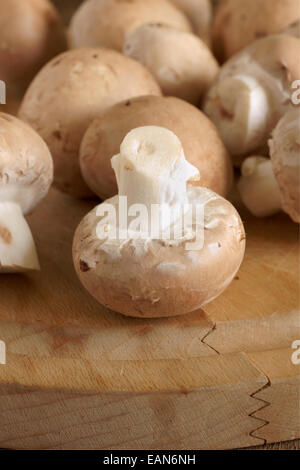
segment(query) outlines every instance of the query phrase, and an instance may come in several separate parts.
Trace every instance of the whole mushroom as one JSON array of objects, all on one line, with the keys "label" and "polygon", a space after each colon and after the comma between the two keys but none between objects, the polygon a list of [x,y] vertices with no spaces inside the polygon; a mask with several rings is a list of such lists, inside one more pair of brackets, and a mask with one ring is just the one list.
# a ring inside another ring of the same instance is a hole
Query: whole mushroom
[{"label": "whole mushroom", "polygon": [[219,72],[219,65],[208,47],[202,40],[193,34],[177,30],[168,26],[160,24],[148,24],[135,29],[132,33],[128,34],[124,44],[124,54],[138,61],[148,68],[156,79],[160,86],[164,95],[179,97],[193,104],[198,105],[203,95],[212,84]]},{"label": "whole mushroom", "polygon": [[135,61],[115,51],[107,49],[85,48],[66,52],[56,57],[43,68],[32,82],[23,99],[19,113],[20,118],[30,124],[43,138],[48,145],[53,156],[55,169],[54,182],[59,189],[79,197],[88,197],[92,194],[86,185],[81,175],[79,164],[79,147],[84,133],[94,118],[108,107],[122,100],[141,95],[161,95],[160,88],[150,73],[141,65]]},{"label": "whole mushroom", "polygon": [[192,32],[192,26],[185,15],[167,0],[86,0],[75,13],[71,21],[70,28],[70,33],[71,43],[73,47],[106,47],[114,49],[121,52],[127,35],[136,28],[144,24],[151,23],[163,23],[180,30]]},{"label": "whole mushroom", "polygon": [[208,116],[215,124],[229,152],[234,158],[234,163],[239,164],[244,157],[254,152],[267,153],[267,142],[270,134],[280,119],[293,105],[291,99],[293,82],[300,77],[300,62],[298,58],[300,43],[300,39],[287,35],[276,35],[264,38],[255,42],[231,59],[223,66],[216,82],[211,88],[206,96],[203,109]]},{"label": "whole mushroom", "polygon": [[[192,179],[197,178],[198,170],[186,161],[181,143],[174,133],[164,128],[148,126],[132,130],[123,140],[119,154],[112,159],[112,164],[117,176],[119,195],[101,204],[86,216],[80,224],[75,234],[73,246],[73,254],[75,269],[83,285],[100,303],[127,316],[144,317],[161,317],[178,315],[194,311],[221,294],[231,282],[242,262],[245,246],[245,233],[239,215],[230,203],[208,189],[186,184]],[[124,203],[129,209],[124,211]]]},{"label": "whole mushroom", "polygon": [[172,97],[144,96],[121,102],[111,107],[99,115],[91,124],[85,134],[80,149],[80,163],[83,176],[86,182],[93,192],[103,199],[116,195],[118,190],[115,174],[111,166],[111,158],[119,152],[120,146],[126,135],[134,128],[152,125],[167,128],[175,133],[181,141],[188,161],[200,171],[200,184],[223,196],[227,196],[232,186],[233,174],[231,161],[223,143],[218,134],[215,127],[207,117],[198,109],[182,100]]},{"label": "whole mushroom", "polygon": [[276,34],[280,32],[291,23],[300,19],[300,4],[299,0],[219,0],[215,14],[212,32],[213,43],[215,52],[219,60],[223,62],[256,40],[271,34]]},{"label": "whole mushroom", "polygon": [[212,7],[211,0],[171,0],[173,4],[185,14],[191,23],[193,27],[195,33],[209,45],[210,45],[211,41],[211,31],[212,25],[213,11]]},{"label": "whole mushroom", "polygon": [[32,235],[24,216],[32,211],[46,195],[50,187],[53,177],[53,165],[50,153],[46,145],[37,133],[26,124],[11,115],[0,113],[0,273],[11,272],[17,272],[39,269],[39,263]]},{"label": "whole mushroom", "polygon": [[295,108],[287,113],[279,122],[276,127],[269,142],[270,152],[270,159],[259,157],[250,157],[246,159],[242,167],[242,175],[239,185],[239,190],[243,201],[247,208],[257,217],[265,217],[274,214],[281,210],[285,211],[291,218],[295,222],[300,223],[300,154],[299,150],[300,146],[300,108]]},{"label": "whole mushroom", "polygon": [[57,11],[51,2],[47,0],[0,0],[0,79],[7,83],[7,91],[9,95],[21,94],[26,87],[41,67],[53,57],[67,48],[67,42],[64,27]]}]

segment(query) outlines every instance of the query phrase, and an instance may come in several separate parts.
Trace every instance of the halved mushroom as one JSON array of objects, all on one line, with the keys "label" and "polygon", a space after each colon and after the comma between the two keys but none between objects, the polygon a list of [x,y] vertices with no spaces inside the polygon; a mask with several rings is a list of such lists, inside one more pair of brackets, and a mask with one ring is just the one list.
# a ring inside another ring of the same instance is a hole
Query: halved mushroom
[{"label": "halved mushroom", "polygon": [[300,46],[300,39],[287,35],[277,35],[267,37],[257,41],[232,58],[223,66],[216,82],[211,88],[206,97],[204,105],[204,110],[216,126],[229,152],[234,158],[235,163],[239,164],[244,157],[254,152],[268,154],[267,142],[272,131],[282,116],[293,106],[291,99],[293,82],[300,77],[300,62],[298,58]]},{"label": "halved mushroom", "polygon": [[55,168],[54,184],[61,190],[79,197],[88,197],[92,195],[82,178],[79,165],[79,147],[84,133],[94,118],[110,106],[122,100],[142,95],[161,95],[160,88],[150,73],[139,63],[112,50],[107,49],[87,48],[69,51],[56,57],[43,68],[32,82],[24,97],[19,113],[19,117],[31,125],[43,138],[48,145],[53,156]]},{"label": "halved mushroom", "polygon": [[39,269],[39,264],[35,246],[30,229],[23,215],[31,212],[46,195],[50,187],[53,177],[53,165],[50,153],[46,145],[37,133],[26,124],[12,116],[0,112],[0,273],[7,272],[16,272]]},{"label": "halved mushroom", "polygon": [[157,24],[147,24],[136,29],[130,34],[128,34],[124,44],[124,54],[136,60],[148,68],[156,79],[160,86],[164,95],[177,97],[185,100],[198,106],[203,95],[207,91],[214,81],[219,72],[219,65],[208,47],[200,38],[193,34],[177,30],[168,26]]},{"label": "halved mushroom", "polygon": [[241,220],[236,210],[229,202],[206,188],[192,186],[187,183],[198,176],[198,170],[186,161],[181,143],[172,131],[153,125],[132,130],[123,140],[119,154],[111,160],[116,174],[120,194],[98,206],[83,219],[75,234],[73,249],[74,265],[80,280],[88,291],[102,304],[127,316],[146,317],[175,316],[193,311],[220,295],[233,279],[243,259],[245,246],[245,234]]},{"label": "halved mushroom", "polygon": [[70,28],[70,33],[71,43],[73,47],[107,47],[121,52],[127,35],[136,28],[144,24],[151,23],[162,23],[183,31],[192,31],[192,26],[185,15],[167,0],[86,0],[75,13],[71,21]]},{"label": "halved mushroom", "polygon": [[0,79],[5,81],[7,85],[7,91],[9,95],[19,94],[23,91],[41,67],[53,57],[67,48],[67,41],[63,24],[56,9],[50,1],[46,0],[0,0]]},{"label": "halved mushroom", "polygon": [[300,113],[300,108],[295,108],[287,113],[279,122],[275,129],[269,142],[270,152],[271,159],[260,157],[250,157],[245,160],[242,167],[242,177],[239,183],[239,189],[243,202],[252,213],[258,217],[263,217],[271,215],[281,210],[285,211],[291,217],[294,222],[300,223]]},{"label": "halved mushroom", "polygon": [[199,170],[200,174],[199,185],[207,187],[222,196],[227,196],[232,186],[233,176],[232,165],[227,151],[212,122],[197,108],[182,100],[171,97],[144,96],[118,103],[99,115],[91,124],[85,134],[80,147],[80,165],[84,179],[93,192],[103,199],[116,195],[118,191],[115,175],[111,165],[111,158],[118,153],[123,139],[134,128],[150,125],[164,127],[175,133],[182,143],[187,160]]}]

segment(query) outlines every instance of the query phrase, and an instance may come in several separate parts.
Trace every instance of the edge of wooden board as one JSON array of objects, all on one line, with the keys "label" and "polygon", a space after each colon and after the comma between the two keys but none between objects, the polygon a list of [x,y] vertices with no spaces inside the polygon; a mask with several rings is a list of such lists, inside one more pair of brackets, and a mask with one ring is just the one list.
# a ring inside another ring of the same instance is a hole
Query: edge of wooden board
[{"label": "edge of wooden board", "polygon": [[[185,360],[160,360],[159,372],[155,361],[99,361],[80,361],[72,359],[27,358],[23,356],[7,355],[11,368],[1,367],[0,384],[0,446],[8,448],[117,449],[139,448],[144,449],[220,449],[252,446],[300,437],[299,420],[300,369],[291,362],[292,349],[247,354],[243,353]],[[112,390],[112,384],[120,384]]]}]

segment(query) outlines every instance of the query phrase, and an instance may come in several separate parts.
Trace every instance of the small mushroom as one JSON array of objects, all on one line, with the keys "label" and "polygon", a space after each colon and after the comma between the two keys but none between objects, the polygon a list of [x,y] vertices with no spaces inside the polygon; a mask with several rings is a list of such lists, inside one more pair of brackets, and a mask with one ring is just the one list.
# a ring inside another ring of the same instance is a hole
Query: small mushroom
[{"label": "small mushroom", "polygon": [[192,31],[192,26],[184,14],[167,0],[86,0],[75,13],[71,21],[70,28],[70,36],[72,47],[107,47],[121,52],[123,49],[124,41],[127,35],[136,28],[144,24],[151,23],[162,23],[183,31]]},{"label": "small mushroom", "polygon": [[17,95],[23,91],[41,67],[53,57],[67,48],[67,41],[63,24],[56,9],[50,1],[46,0],[0,0],[0,79],[6,81],[8,94]]},{"label": "small mushroom", "polygon": [[177,30],[168,26],[156,24],[147,24],[136,29],[130,34],[128,34],[124,44],[124,54],[136,60],[148,68],[156,79],[160,86],[164,95],[173,96],[183,99],[193,104],[198,105],[203,95],[212,84],[219,72],[219,65],[208,47],[202,40],[193,34]]},{"label": "small mushroom", "polygon": [[291,23],[300,19],[300,9],[299,0],[220,0],[215,13],[212,34],[214,49],[217,57],[221,62],[225,61],[238,52],[243,49],[256,40],[263,37],[280,32]]},{"label": "small mushroom", "polygon": [[188,161],[200,171],[200,184],[223,196],[227,196],[231,188],[233,179],[232,165],[228,153],[213,124],[200,110],[184,101],[177,98],[171,97],[144,96],[121,102],[111,107],[99,115],[91,124],[85,134],[80,149],[80,163],[83,176],[86,182],[93,192],[103,199],[116,195],[118,191],[115,175],[110,163],[113,156],[118,153],[123,139],[133,129],[139,127],[153,125],[167,128],[175,133],[181,141]]},{"label": "small mushroom", "polygon": [[213,11],[212,7],[211,0],[171,0],[171,2],[187,16],[191,23],[193,27],[195,33],[209,45],[210,45],[211,41],[211,31],[212,25]]},{"label": "small mushroom", "polygon": [[[121,145],[120,154],[111,159],[118,183],[119,195],[98,206],[84,218],[76,231],[73,246],[73,254],[75,269],[83,285],[100,303],[127,316],[144,317],[155,317],[174,316],[194,311],[220,295],[233,279],[243,259],[245,246],[245,232],[238,213],[230,203],[208,189],[187,184],[198,176],[198,170],[186,161],[181,143],[174,133],[161,127],[147,126],[132,130],[125,138]],[[141,217],[138,221],[134,218],[140,209]],[[128,209],[124,210],[124,203]]]},{"label": "small mushroom", "polygon": [[46,195],[50,187],[53,176],[53,165],[50,153],[46,145],[37,133],[26,124],[11,115],[0,113],[0,273],[7,272],[17,272],[39,269],[39,263],[33,238],[29,227],[23,215],[31,212]]},{"label": "small mushroom", "polygon": [[279,122],[275,129],[269,142],[270,152],[271,159],[256,156],[247,158],[243,164],[242,169],[242,176],[238,186],[243,201],[247,208],[257,217],[265,217],[276,213],[281,210],[285,211],[291,218],[295,222],[300,223],[300,113],[300,108],[295,108],[287,113]]},{"label": "small mushroom", "polygon": [[300,46],[300,39],[287,35],[274,35],[262,39],[255,42],[231,59],[223,66],[216,82],[211,88],[206,96],[203,109],[208,116],[215,124],[229,152],[234,158],[234,162],[237,166],[248,155],[252,153],[264,154],[268,153],[267,141],[272,131],[280,119],[293,105],[291,99],[293,82],[300,77],[300,62],[298,58]]},{"label": "small mushroom", "polygon": [[56,57],[43,68],[32,82],[23,99],[19,113],[20,118],[30,124],[43,138],[49,147],[54,160],[55,173],[54,182],[59,189],[78,197],[88,197],[92,194],[85,184],[81,175],[79,164],[79,147],[84,133],[94,118],[108,107],[122,100],[142,95],[161,95],[160,88],[150,73],[139,63],[112,50],[96,48],[84,48],[66,52]]}]

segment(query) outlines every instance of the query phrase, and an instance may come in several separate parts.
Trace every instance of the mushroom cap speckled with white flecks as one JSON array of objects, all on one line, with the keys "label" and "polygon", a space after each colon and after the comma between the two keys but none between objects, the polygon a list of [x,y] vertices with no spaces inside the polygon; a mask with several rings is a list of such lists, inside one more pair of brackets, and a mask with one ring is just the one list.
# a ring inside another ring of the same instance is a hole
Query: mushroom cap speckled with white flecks
[{"label": "mushroom cap speckled with white flecks", "polygon": [[7,202],[12,202],[18,204],[21,208],[24,214],[30,213],[35,207],[45,196],[49,189],[53,179],[53,162],[48,147],[42,139],[30,126],[18,119],[10,115],[0,113],[0,203]]},{"label": "mushroom cap speckled with white flecks", "polygon": [[119,152],[121,142],[130,130],[138,127],[151,125],[164,127],[174,132],[182,143],[186,159],[199,170],[200,174],[199,184],[206,187],[223,196],[227,196],[232,186],[233,174],[231,161],[223,143],[213,123],[198,109],[192,105],[180,99],[172,97],[143,96],[120,102],[98,115],[88,128],[82,141],[80,151],[80,162],[82,173],[88,185],[102,200],[116,195],[118,191],[115,175],[111,165],[111,158]]},{"label": "mushroom cap speckled with white flecks", "polygon": [[71,20],[70,29],[71,44],[75,47],[106,47],[122,51],[124,42],[126,35],[141,25],[149,23],[163,23],[180,30],[192,32],[192,26],[185,15],[170,2],[166,0],[86,0],[78,9]]},{"label": "mushroom cap speckled with white flecks", "polygon": [[[127,316],[144,317],[154,317],[175,316],[193,311],[210,302],[226,289],[236,274],[243,259],[245,247],[245,234],[242,222],[235,208],[227,201],[206,188],[190,187],[188,200],[194,204],[205,204],[204,247],[199,250],[186,250],[186,242],[194,242],[198,228],[194,222],[192,232],[174,244],[169,244],[162,240],[138,240],[130,239],[123,241],[100,240],[96,234],[99,219],[96,208],[83,219],[76,232],[73,245],[73,254],[75,269],[83,285],[100,303]],[[115,206],[118,215],[119,196],[115,197],[105,202]],[[107,224],[114,221],[106,220]]]},{"label": "mushroom cap speckled with white flecks", "polygon": [[45,66],[34,79],[27,91],[20,108],[19,115],[24,121],[29,123],[43,138],[49,147],[54,161],[54,183],[60,190],[79,197],[88,197],[93,194],[86,185],[81,175],[79,163],[79,147],[83,136],[90,123],[100,113],[110,106],[125,99],[143,95],[161,95],[160,88],[148,70],[137,62],[113,50],[96,48],[84,48],[66,52],[56,57]]}]

